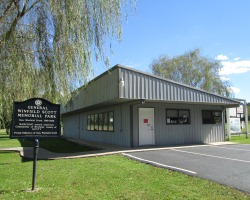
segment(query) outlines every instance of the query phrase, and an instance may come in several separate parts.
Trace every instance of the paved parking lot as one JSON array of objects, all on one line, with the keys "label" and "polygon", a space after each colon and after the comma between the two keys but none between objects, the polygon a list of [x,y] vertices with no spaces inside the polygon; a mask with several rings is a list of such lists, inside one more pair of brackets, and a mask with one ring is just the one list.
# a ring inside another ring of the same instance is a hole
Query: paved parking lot
[{"label": "paved parking lot", "polygon": [[233,145],[206,145],[187,147],[164,149],[166,150],[148,151],[141,152],[125,153],[124,155],[136,160],[158,166],[178,171],[210,180],[217,182],[221,184],[230,186],[246,192],[250,193],[250,145],[235,144]]}]

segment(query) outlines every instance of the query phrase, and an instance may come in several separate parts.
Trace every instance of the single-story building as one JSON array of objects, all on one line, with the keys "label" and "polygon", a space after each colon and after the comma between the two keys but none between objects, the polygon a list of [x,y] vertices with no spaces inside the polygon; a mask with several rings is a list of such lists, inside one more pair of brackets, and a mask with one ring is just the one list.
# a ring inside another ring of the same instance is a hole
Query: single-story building
[{"label": "single-story building", "polygon": [[238,107],[240,102],[232,99],[217,95],[192,87],[169,80],[120,65],[116,65],[91,81],[72,95],[71,101],[62,109],[63,123],[64,130],[63,133],[64,137],[81,139],[87,141],[107,143],[117,145],[131,147],[136,147],[144,145],[172,145],[195,144],[218,142],[225,141],[225,108]]}]

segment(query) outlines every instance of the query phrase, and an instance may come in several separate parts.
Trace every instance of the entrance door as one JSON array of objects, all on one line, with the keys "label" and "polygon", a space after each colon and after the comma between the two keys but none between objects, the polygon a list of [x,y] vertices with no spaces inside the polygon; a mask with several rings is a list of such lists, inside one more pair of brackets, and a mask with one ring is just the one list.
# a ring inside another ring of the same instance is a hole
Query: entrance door
[{"label": "entrance door", "polygon": [[154,108],[139,108],[139,146],[144,145],[155,145],[154,125]]}]

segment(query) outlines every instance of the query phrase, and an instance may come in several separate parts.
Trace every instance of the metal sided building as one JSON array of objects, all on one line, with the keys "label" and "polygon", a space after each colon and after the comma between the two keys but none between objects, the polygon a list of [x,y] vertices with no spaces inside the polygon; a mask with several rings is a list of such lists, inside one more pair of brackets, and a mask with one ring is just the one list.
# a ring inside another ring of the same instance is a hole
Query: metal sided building
[{"label": "metal sided building", "polygon": [[136,147],[146,145],[173,145],[196,144],[218,142],[225,141],[225,109],[231,107],[238,107],[240,102],[221,96],[212,94],[192,87],[145,73],[119,65],[117,65],[102,74],[88,83],[86,87],[79,88],[78,92],[72,95],[72,99],[62,110],[64,133],[64,137],[81,139],[86,141],[99,142],[130,147]]}]

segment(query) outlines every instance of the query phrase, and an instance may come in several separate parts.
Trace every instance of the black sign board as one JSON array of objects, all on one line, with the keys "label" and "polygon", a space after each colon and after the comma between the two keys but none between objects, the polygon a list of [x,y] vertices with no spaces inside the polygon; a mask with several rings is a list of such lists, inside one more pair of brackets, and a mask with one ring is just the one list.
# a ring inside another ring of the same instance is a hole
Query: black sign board
[{"label": "black sign board", "polygon": [[33,98],[22,102],[14,102],[11,131],[10,136],[12,138],[52,138],[59,137],[61,133],[60,132],[60,105],[51,103],[47,100],[40,98]]}]

